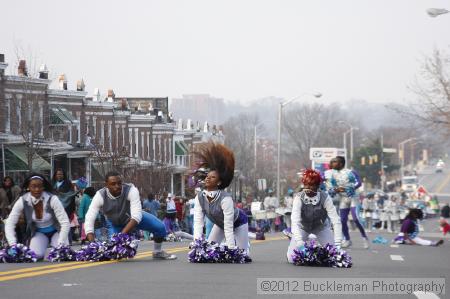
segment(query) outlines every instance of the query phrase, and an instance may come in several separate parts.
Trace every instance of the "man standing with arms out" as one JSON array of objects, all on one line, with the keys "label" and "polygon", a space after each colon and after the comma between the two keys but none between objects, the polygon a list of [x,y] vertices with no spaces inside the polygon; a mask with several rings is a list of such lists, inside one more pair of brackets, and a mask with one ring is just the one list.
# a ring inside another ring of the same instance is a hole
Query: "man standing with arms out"
[{"label": "man standing with arms out", "polygon": [[106,218],[109,236],[111,236],[115,233],[130,233],[136,229],[147,231],[153,233],[154,239],[154,244],[153,259],[169,260],[176,259],[176,256],[169,254],[162,250],[162,243],[166,235],[165,226],[158,218],[151,214],[142,210],[140,198],[138,189],[133,184],[122,184],[121,174],[113,171],[106,174],[105,179],[105,187],[99,190],[95,195],[90,206],[85,218],[85,229],[88,241],[94,241],[94,222],[99,211],[102,210]]},{"label": "man standing with arms out", "polygon": [[356,212],[356,208],[358,201],[356,193],[356,189],[360,186],[360,184],[353,171],[345,167],[345,158],[341,156],[338,156],[332,160],[330,165],[331,171],[327,171],[325,176],[326,178],[326,188],[331,197],[333,197],[339,200],[339,208],[343,234],[346,240],[341,243],[343,248],[351,246],[352,243],[350,239],[348,224],[348,216],[351,210],[352,217],[361,233],[364,248],[369,248],[369,242],[365,231],[358,219],[358,216]]},{"label": "man standing with arms out", "polygon": [[279,202],[278,198],[273,196],[273,190],[269,188],[268,192],[268,196],[264,199],[264,208],[266,211],[270,229],[273,232],[275,232],[275,220],[276,216],[275,209],[279,207]]},{"label": "man standing with arms out", "polygon": [[292,234],[291,231],[291,215],[292,211],[294,190],[290,187],[288,190],[288,195],[285,197],[284,202],[284,209],[285,207],[284,216],[284,221],[286,225],[286,227],[283,231],[284,234],[290,238]]}]

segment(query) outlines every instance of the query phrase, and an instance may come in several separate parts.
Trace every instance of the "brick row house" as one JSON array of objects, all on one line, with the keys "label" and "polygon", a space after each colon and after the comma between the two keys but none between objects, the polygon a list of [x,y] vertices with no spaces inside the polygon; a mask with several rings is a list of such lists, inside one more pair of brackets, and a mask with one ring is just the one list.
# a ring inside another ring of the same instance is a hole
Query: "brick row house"
[{"label": "brick row house", "polygon": [[144,98],[116,97],[112,90],[108,90],[107,95],[102,97],[98,89],[88,98],[83,80],[77,81],[75,90],[69,90],[66,75],[60,75],[57,80],[58,88],[52,88],[47,67],[43,65],[35,76],[28,74],[26,61],[20,60],[16,75],[5,75],[8,65],[5,61],[4,56],[0,54],[0,137],[1,151],[0,170],[3,175],[10,175],[20,181],[28,171],[33,170],[52,176],[55,169],[62,168],[66,171],[70,179],[75,180],[83,175],[91,185],[101,185],[104,173],[120,164],[123,170],[134,175],[129,177],[146,192],[150,191],[157,192],[166,191],[185,196],[185,185],[190,167],[193,162],[192,153],[196,146],[212,139],[223,143],[224,135],[218,130],[209,127],[207,123],[202,127],[198,124],[194,126],[190,120],[176,122],[171,118],[168,107],[168,98]]}]

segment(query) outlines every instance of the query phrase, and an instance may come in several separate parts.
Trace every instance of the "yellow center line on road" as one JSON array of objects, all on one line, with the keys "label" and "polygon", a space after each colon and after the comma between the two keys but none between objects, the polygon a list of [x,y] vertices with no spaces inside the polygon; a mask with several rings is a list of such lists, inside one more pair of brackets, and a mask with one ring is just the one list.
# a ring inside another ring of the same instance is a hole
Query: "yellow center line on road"
[{"label": "yellow center line on road", "polygon": [[[34,271],[48,269],[65,267],[72,266],[89,263],[93,263],[91,262],[66,262],[62,263],[59,263],[50,265],[34,267],[23,268],[14,270],[0,272],[0,276],[11,274],[28,272],[32,272]],[[136,258],[142,255],[147,255],[152,252],[150,251],[146,251],[136,254]]]},{"label": "yellow center line on road", "polygon": [[43,266],[32,267],[24,268],[13,270],[8,271],[0,272],[0,276],[2,276],[12,274],[25,272],[29,272],[46,269],[56,268],[68,266],[72,266],[76,264],[80,264],[87,263],[89,262],[67,262],[60,264],[61,263],[49,265]]},{"label": "yellow center line on road", "polygon": [[[93,263],[94,262],[85,261],[82,261],[78,262],[66,262],[54,264],[43,266],[31,267],[18,269],[7,271],[0,272],[0,278],[1,280],[1,276],[13,274],[30,272],[55,268],[62,268],[71,266],[71,267],[76,265],[89,264]],[[152,252],[153,251],[146,251],[144,252],[138,253],[135,257],[135,258],[151,256]],[[187,247],[183,247],[179,248],[175,248],[167,250],[173,252],[177,252],[182,250],[186,250],[189,248]]]},{"label": "yellow center line on road", "polygon": [[441,192],[450,182],[450,174],[448,174],[444,181],[440,184],[434,193],[441,193]]},{"label": "yellow center line on road", "polygon": [[[58,264],[34,267],[31,267],[13,270],[8,271],[0,272],[0,282],[32,277],[61,272],[91,267],[104,265],[121,262],[126,262],[126,260],[118,261],[120,260],[112,260],[114,261],[94,262],[67,262]],[[286,239],[286,237],[272,237],[265,240],[257,240],[250,242],[253,244],[257,244],[266,242]],[[166,249],[166,252],[173,253],[185,251],[189,250],[189,247],[176,247],[172,248]],[[139,259],[148,257],[152,256],[153,252],[151,251],[147,251],[137,254],[133,259]]]},{"label": "yellow center line on road", "polygon": [[275,237],[271,237],[264,240],[257,240],[251,241],[251,244],[256,244],[265,242],[270,241],[287,240],[287,237],[285,236],[279,236]]},{"label": "yellow center line on road", "polygon": [[[42,268],[47,266],[39,267],[27,268],[21,270],[28,270],[27,272],[23,271],[19,274],[11,275],[7,275],[0,278],[0,282],[5,281],[14,280],[18,279],[44,275],[47,274],[55,273],[85,268],[104,265],[121,262],[125,262],[126,260],[121,261],[117,260],[111,260],[113,261],[93,262],[68,262],[63,264],[53,265],[50,266],[61,266],[59,267],[55,267],[48,269],[40,271],[33,271],[37,268]],[[139,259],[151,256],[153,251],[147,251],[135,256],[134,259]],[[183,247],[179,248],[167,249],[167,253],[173,253],[186,250],[189,248],[187,247]]]}]

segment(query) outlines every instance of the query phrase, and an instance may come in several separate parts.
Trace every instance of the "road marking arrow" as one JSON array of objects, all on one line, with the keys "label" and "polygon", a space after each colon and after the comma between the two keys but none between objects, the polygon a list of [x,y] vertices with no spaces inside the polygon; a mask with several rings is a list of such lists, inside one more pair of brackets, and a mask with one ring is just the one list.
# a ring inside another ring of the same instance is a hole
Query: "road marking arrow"
[{"label": "road marking arrow", "polygon": [[429,293],[427,293],[419,291],[413,292],[413,294],[419,299],[438,299],[441,298],[434,293],[427,292]]},{"label": "road marking arrow", "polygon": [[400,255],[390,255],[391,260],[396,261],[404,261],[403,257]]}]

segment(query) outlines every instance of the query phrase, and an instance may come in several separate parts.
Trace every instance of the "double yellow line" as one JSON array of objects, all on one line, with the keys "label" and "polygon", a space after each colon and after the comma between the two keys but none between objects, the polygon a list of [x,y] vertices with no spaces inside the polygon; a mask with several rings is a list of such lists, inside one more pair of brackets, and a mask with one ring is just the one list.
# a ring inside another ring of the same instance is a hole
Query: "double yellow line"
[{"label": "double yellow line", "polygon": [[435,193],[441,193],[441,192],[450,182],[450,174],[447,175],[447,176],[438,187],[435,191]]},{"label": "double yellow line", "polygon": [[[121,262],[122,261],[116,260],[111,261],[95,262],[67,262],[43,266],[23,268],[9,271],[0,272],[0,282],[43,275],[48,274],[61,272],[91,267],[104,265]],[[133,258],[140,259],[151,256],[153,252],[151,251],[147,251],[138,254]],[[176,248],[165,250],[169,253],[173,253],[188,250],[188,247],[182,247],[180,248]]]},{"label": "double yellow line", "polygon": [[[42,266],[24,268],[0,272],[0,282],[32,277],[55,273],[61,272],[104,265],[122,262],[118,260],[112,260],[114,261],[94,262],[67,262]],[[268,238],[264,241],[259,240],[250,242],[253,244],[256,244],[269,241],[282,240],[286,240],[286,237],[271,237],[273,238]],[[138,253],[133,259],[140,259],[152,256],[153,251],[144,251],[146,252]],[[175,248],[170,248],[165,251],[169,253],[173,253],[185,251],[190,249],[187,247],[179,247]]]}]

